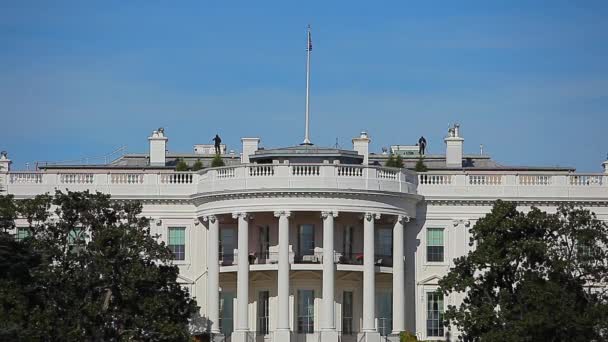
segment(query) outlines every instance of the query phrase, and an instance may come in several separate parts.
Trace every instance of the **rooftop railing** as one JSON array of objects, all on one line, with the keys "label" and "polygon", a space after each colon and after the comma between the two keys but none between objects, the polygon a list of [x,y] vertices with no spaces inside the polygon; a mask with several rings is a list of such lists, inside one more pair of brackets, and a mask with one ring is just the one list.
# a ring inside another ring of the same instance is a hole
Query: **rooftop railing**
[{"label": "rooftop railing", "polygon": [[603,198],[608,199],[608,174],[591,174],[558,172],[554,173],[542,172],[509,172],[501,171],[467,172],[443,171],[445,172],[427,172],[418,174],[418,193],[428,197],[468,197],[487,198],[542,198],[565,199]]}]

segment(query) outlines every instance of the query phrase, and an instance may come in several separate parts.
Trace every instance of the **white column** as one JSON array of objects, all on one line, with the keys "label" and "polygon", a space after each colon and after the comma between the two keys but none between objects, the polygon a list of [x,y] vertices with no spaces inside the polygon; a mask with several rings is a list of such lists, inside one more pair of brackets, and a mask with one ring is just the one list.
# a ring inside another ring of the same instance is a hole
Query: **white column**
[{"label": "white column", "polygon": [[323,219],[323,259],[322,296],[321,329],[322,342],[331,341],[337,341],[337,336],[335,324],[334,302],[335,280],[334,245],[334,219],[339,213],[335,211],[324,211],[321,215]]},{"label": "white column", "polygon": [[220,334],[219,315],[219,222],[214,214],[203,218],[208,224],[207,251],[208,290],[208,301],[207,306],[209,323],[211,327],[210,332],[214,334]]},{"label": "white column", "polygon": [[369,213],[364,214],[364,258],[363,291],[363,317],[362,332],[367,333],[371,333],[376,332],[375,325],[375,259],[374,236],[374,219],[379,219],[381,214]]},{"label": "white column", "polygon": [[237,267],[237,316],[234,337],[234,342],[246,341],[247,335],[249,331],[248,313],[249,291],[249,287],[248,232],[248,214],[240,212],[242,213],[233,213],[233,218],[238,219],[238,244]]},{"label": "white column", "polygon": [[273,214],[279,218],[278,245],[279,245],[278,268],[278,293],[277,327],[274,336],[274,341],[290,341],[289,310],[289,275],[290,271],[289,256],[289,223],[290,211],[277,211]]},{"label": "white column", "polygon": [[408,216],[398,215],[393,230],[393,289],[392,293],[393,319],[393,333],[397,334],[405,330],[405,275],[404,252],[404,229],[405,223],[409,222],[410,218]]}]

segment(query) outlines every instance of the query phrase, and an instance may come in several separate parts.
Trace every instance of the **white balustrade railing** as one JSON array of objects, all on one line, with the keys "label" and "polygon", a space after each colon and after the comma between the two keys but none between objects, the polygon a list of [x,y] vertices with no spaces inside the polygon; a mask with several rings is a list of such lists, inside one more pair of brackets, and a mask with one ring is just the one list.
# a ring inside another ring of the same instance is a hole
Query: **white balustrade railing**
[{"label": "white balustrade railing", "polygon": [[419,184],[430,185],[448,185],[452,184],[452,175],[446,174],[432,174],[422,173],[418,175],[419,179]]},{"label": "white balustrade railing", "polygon": [[520,175],[519,174],[518,179],[520,185],[533,186],[547,186],[552,184],[552,176],[548,175]]},{"label": "white balustrade railing", "polygon": [[229,167],[227,168],[223,168],[217,169],[217,178],[222,179],[230,178],[234,178],[236,174],[235,171],[236,168],[234,167]]},{"label": "white balustrade railing", "polygon": [[362,177],[363,175],[363,167],[359,166],[343,166],[341,165],[337,167],[337,170],[338,176],[345,177]]},{"label": "white balustrade railing", "polygon": [[9,183],[12,184],[38,184],[42,183],[42,179],[43,175],[42,173],[26,172],[18,173],[11,173],[9,179]]},{"label": "white balustrade railing", "polygon": [[160,183],[163,184],[192,184],[193,182],[193,175],[192,173],[184,172],[179,172],[175,173],[164,173],[160,174]]},{"label": "white balustrade railing", "polygon": [[469,175],[468,178],[468,184],[473,185],[501,185],[502,183],[502,175],[492,175],[486,174],[488,175]]},{"label": "white balustrade railing", "polygon": [[569,184],[573,186],[599,186],[603,184],[603,176],[601,175],[586,175],[583,174],[579,175],[570,175],[569,178]]},{"label": "white balustrade railing", "polygon": [[113,184],[143,184],[144,180],[144,174],[138,173],[139,174],[133,173],[114,173],[110,174],[110,183]]},{"label": "white balustrade railing", "polygon": [[248,167],[249,171],[249,176],[254,177],[256,177],[273,176],[275,170],[274,165],[253,165]]},{"label": "white balustrade railing", "polygon": [[388,179],[397,180],[399,175],[401,172],[396,170],[382,169],[377,169],[377,177],[381,179]]},{"label": "white balustrade railing", "polygon": [[319,176],[320,174],[320,166],[318,165],[290,165],[291,169],[291,174],[295,176]]},{"label": "white balustrade railing", "polygon": [[95,174],[91,173],[61,173],[63,174],[59,174],[59,179],[60,183],[65,184],[93,184],[94,180]]}]

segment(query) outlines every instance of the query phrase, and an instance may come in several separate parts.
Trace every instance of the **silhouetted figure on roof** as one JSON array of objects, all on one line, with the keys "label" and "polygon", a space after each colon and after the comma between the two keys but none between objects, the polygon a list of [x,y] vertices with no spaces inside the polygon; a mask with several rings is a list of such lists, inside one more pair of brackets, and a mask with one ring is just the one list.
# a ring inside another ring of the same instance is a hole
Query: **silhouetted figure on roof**
[{"label": "silhouetted figure on roof", "polygon": [[426,139],[422,136],[419,139],[418,143],[419,149],[419,153],[420,155],[424,155],[425,154],[425,150],[427,143]]},{"label": "silhouetted figure on roof", "polygon": [[220,154],[221,152],[220,146],[221,142],[221,139],[217,133],[216,135],[212,140],[214,141],[215,151],[216,154]]}]

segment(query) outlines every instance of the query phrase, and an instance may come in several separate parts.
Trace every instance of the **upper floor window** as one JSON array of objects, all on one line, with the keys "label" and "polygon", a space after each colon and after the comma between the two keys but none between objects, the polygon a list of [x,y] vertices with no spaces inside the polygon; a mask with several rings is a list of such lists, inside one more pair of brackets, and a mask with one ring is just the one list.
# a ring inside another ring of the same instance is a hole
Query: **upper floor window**
[{"label": "upper floor window", "polygon": [[314,225],[310,224],[303,224],[299,226],[298,237],[298,252],[301,258],[314,255],[315,242]]},{"label": "upper floor window", "polygon": [[17,231],[15,236],[15,240],[17,241],[21,241],[31,235],[29,229],[25,228],[17,228]]},{"label": "upper floor window", "polygon": [[427,262],[444,262],[444,228],[427,228]]},{"label": "upper floor window", "polygon": [[392,257],[392,228],[379,228],[375,230],[376,237],[375,235],[375,254],[379,256]]},{"label": "upper floor window", "polygon": [[429,292],[427,294],[427,336],[444,336],[443,315],[444,310],[443,303],[443,293]]},{"label": "upper floor window", "polygon": [[168,246],[174,254],[174,260],[185,260],[185,227],[170,227],[168,233]]}]

